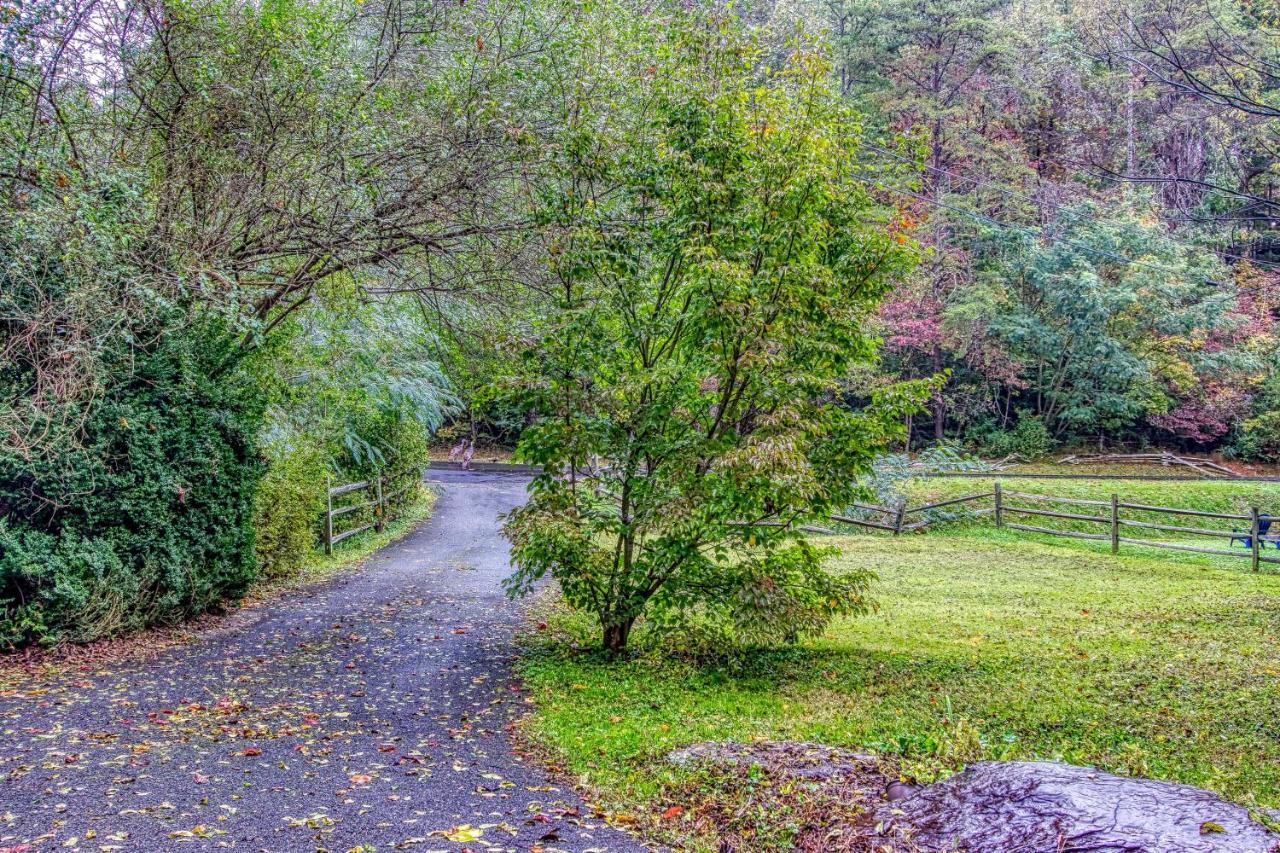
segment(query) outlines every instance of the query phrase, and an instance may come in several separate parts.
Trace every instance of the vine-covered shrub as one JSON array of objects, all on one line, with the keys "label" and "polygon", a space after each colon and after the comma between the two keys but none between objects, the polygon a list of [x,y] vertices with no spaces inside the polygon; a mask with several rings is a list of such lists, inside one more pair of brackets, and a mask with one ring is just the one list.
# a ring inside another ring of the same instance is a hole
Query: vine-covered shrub
[{"label": "vine-covered shrub", "polygon": [[255,501],[254,526],[256,533],[256,552],[260,574],[265,577],[275,579],[293,576],[301,572],[316,547],[318,522],[325,508],[325,490],[327,486],[325,456],[319,448],[307,443],[276,450],[270,454],[267,470],[259,486]]},{"label": "vine-covered shrub", "polygon": [[258,393],[237,368],[237,342],[219,322],[172,322],[143,347],[123,347],[108,355],[107,380],[97,398],[87,405],[79,440],[50,453],[26,457],[10,453],[0,457],[0,644],[80,642],[198,614],[241,592],[254,577],[253,498],[262,468],[255,443],[263,415]]}]

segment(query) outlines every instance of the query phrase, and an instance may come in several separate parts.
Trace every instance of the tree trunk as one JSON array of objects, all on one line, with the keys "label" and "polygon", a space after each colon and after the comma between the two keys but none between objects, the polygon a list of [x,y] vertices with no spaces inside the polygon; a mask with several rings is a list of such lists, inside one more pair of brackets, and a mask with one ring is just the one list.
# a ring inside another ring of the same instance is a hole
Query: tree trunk
[{"label": "tree trunk", "polygon": [[618,654],[625,650],[634,621],[632,618],[619,623],[604,625],[603,648],[612,655]]},{"label": "tree trunk", "polygon": [[[935,394],[933,404],[934,426],[934,437],[936,442],[941,442],[945,434],[945,401],[940,388]],[[941,373],[945,363],[943,353],[940,347],[935,346],[933,354],[934,373]]]}]

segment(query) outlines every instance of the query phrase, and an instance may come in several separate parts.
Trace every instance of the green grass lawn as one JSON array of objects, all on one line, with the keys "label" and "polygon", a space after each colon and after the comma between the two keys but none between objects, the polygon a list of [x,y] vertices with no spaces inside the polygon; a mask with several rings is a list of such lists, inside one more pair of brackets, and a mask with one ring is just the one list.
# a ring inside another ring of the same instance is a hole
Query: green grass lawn
[{"label": "green grass lawn", "polygon": [[[1244,516],[1254,507],[1280,520],[1280,483],[1211,481],[1051,480],[1003,476],[972,478],[929,478],[912,480],[905,489],[908,506],[913,507],[972,494],[990,493],[998,480],[1005,493],[1005,507],[1023,507],[1099,517],[1099,522],[1028,515],[1011,511],[1005,514],[1005,522],[1101,535],[1109,534],[1109,507],[1072,505],[1020,498],[1018,493],[1108,502],[1115,493],[1122,503],[1143,504]],[[954,533],[965,530],[993,531],[995,521],[990,514],[966,518],[966,510],[991,509],[995,501],[989,497],[974,502],[927,512],[934,523],[927,534]],[[1214,519],[1123,508],[1120,515],[1124,520],[1223,531],[1249,529],[1248,520]],[[1231,543],[1228,538],[1166,531],[1123,525],[1120,536],[1237,551],[1241,558],[1249,556],[1242,542]],[[1171,553],[1124,543],[1123,549],[1128,552],[1162,554],[1172,560]],[[1280,550],[1266,542],[1263,556],[1280,558]],[[908,513],[904,520],[909,525],[925,517],[916,513]],[[1212,558],[1227,566],[1238,561],[1230,558]],[[851,526],[845,532],[864,532]],[[1280,533],[1280,523],[1270,533]],[[876,516],[873,520],[886,520],[886,516]]]},{"label": "green grass lawn", "polygon": [[1108,500],[1114,492],[1122,501],[1234,514],[1246,514],[1251,505],[1280,518],[1280,483],[1249,481],[1168,481],[1091,479],[1069,480],[1027,478],[992,475],[980,477],[924,478],[912,480],[907,490],[909,505],[913,506],[964,495],[991,491],[994,483],[999,480],[1004,490],[1073,498]]},{"label": "green grass lawn", "polygon": [[981,757],[1057,759],[1208,787],[1244,804],[1280,806],[1280,575],[1252,574],[1235,563],[1167,552],[1115,556],[1071,540],[1039,541],[1017,534],[974,529],[947,535],[842,538],[840,563],[876,570],[877,615],[837,622],[825,635],[794,648],[745,654],[733,663],[705,664],[675,655],[641,632],[637,657],[613,664],[582,648],[596,641],[588,621],[545,603],[547,629],[531,636],[521,672],[538,705],[527,730],[608,806],[650,816],[665,806],[664,789],[682,780],[661,758],[676,746],[707,739],[803,739],[870,750],[899,758],[905,773],[927,781]]},{"label": "green grass lawn", "polygon": [[[1055,453],[1051,457],[1031,462],[1014,462],[1005,464],[1002,470],[1014,473],[1089,475],[1181,477],[1191,479],[1203,478],[1206,474],[1188,466],[1173,464],[1167,465],[1132,462],[1060,463],[1055,460],[1067,454]],[[1279,473],[1275,465],[1227,459],[1226,466],[1249,476],[1274,476]],[[1224,460],[1218,458],[1217,464],[1224,464]],[[1186,458],[1197,459],[1194,455]]]}]

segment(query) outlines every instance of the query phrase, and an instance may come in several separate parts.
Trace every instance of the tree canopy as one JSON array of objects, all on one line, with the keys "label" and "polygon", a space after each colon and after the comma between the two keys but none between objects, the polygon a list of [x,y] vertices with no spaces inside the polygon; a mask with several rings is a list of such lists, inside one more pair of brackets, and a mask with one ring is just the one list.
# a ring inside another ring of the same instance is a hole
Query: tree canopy
[{"label": "tree canopy", "polygon": [[606,649],[622,649],[634,622],[642,614],[673,620],[693,614],[729,620],[742,630],[777,637],[819,629],[832,614],[865,610],[865,574],[828,575],[821,570],[820,552],[798,535],[795,524],[845,502],[870,455],[898,430],[913,389],[888,387],[857,406],[846,403],[843,384],[851,366],[875,357],[865,320],[911,258],[890,227],[892,211],[872,202],[856,165],[860,118],[838,100],[822,50],[798,42],[772,67],[761,62],[761,46],[740,34],[729,17],[676,13],[648,39],[638,32],[621,59],[626,90],[600,105],[588,104],[572,116],[540,198],[549,265],[560,289],[552,309],[534,325],[521,379],[539,419],[520,437],[520,456],[545,467],[527,502],[507,523],[518,568],[511,587],[520,592],[550,572],[571,602],[599,617]]}]

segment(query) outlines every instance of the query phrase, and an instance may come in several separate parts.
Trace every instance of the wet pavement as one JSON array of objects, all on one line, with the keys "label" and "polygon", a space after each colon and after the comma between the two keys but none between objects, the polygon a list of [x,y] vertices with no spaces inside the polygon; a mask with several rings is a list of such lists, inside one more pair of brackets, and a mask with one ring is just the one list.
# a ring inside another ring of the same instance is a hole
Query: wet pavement
[{"label": "wet pavement", "polygon": [[552,780],[537,762],[514,752],[508,729],[529,708],[510,672],[521,606],[506,599],[499,583],[511,570],[498,516],[523,500],[526,479],[495,473],[434,472],[440,496],[433,517],[368,560],[363,568],[233,615],[192,643],[164,651],[146,660],[68,671],[41,683],[23,682],[0,697],[0,853],[64,850],[420,851],[640,851],[642,845],[594,817],[574,792]]}]

